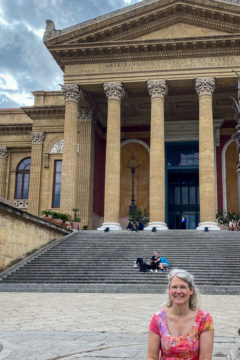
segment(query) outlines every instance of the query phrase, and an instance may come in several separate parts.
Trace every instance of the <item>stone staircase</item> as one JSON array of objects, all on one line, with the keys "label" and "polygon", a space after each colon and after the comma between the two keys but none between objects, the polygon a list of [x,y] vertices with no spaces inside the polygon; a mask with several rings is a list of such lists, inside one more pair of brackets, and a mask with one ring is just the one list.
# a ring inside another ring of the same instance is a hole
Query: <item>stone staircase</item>
[{"label": "stone staircase", "polygon": [[166,291],[167,279],[167,271],[163,273],[141,273],[138,268],[132,268],[137,256],[147,260],[152,256],[152,250],[158,251],[160,255],[169,259],[172,267],[184,268],[194,274],[196,283],[203,294],[240,294],[240,232],[220,231],[213,232],[187,231],[170,230],[161,232],[111,232],[82,231],[68,235],[48,245],[15,265],[0,275],[0,291],[18,291],[105,292],[154,293],[162,293]]}]

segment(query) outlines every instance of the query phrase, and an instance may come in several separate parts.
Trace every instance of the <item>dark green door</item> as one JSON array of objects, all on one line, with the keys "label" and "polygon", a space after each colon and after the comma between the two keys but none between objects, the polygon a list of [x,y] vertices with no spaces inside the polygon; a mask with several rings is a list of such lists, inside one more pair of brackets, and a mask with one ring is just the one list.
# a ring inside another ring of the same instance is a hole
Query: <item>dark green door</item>
[{"label": "dark green door", "polygon": [[183,213],[187,220],[186,229],[195,229],[199,222],[199,179],[198,172],[188,173],[171,173],[169,170],[168,175],[168,227],[171,229],[181,229],[181,214]]}]

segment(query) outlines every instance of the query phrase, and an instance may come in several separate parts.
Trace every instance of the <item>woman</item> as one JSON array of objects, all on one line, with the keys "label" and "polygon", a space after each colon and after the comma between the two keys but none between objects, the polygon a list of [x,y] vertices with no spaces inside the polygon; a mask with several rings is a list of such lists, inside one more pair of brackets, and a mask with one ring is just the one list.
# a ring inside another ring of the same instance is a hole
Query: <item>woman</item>
[{"label": "woman", "polygon": [[184,270],[174,269],[169,273],[168,294],[168,299],[165,307],[158,312],[154,314],[149,327],[149,335],[147,360],[175,360],[179,359],[196,360],[211,360],[213,347],[214,338],[213,323],[211,315],[206,311],[198,309],[198,291],[194,283],[193,275]]},{"label": "woman", "polygon": [[183,215],[185,214],[182,214],[181,219],[181,229],[182,229],[186,230],[186,226],[187,220],[185,216]]}]

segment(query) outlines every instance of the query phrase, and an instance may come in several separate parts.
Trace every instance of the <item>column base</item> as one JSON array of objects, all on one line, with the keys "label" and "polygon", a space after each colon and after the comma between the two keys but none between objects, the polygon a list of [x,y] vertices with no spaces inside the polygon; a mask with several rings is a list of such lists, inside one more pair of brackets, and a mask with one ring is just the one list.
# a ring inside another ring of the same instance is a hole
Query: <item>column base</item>
[{"label": "column base", "polygon": [[122,231],[122,229],[119,223],[108,222],[104,222],[101,227],[97,228],[98,231],[104,231],[107,227],[109,230],[116,231]]},{"label": "column base", "polygon": [[204,231],[206,227],[207,228],[209,229],[207,230],[212,230],[216,231],[220,230],[220,228],[216,222],[201,222],[196,229],[197,230]]},{"label": "column base", "polygon": [[149,225],[143,229],[145,230],[143,231],[152,231],[153,228],[156,228],[157,231],[164,231],[168,230],[167,224],[163,222],[151,222],[147,224]]}]

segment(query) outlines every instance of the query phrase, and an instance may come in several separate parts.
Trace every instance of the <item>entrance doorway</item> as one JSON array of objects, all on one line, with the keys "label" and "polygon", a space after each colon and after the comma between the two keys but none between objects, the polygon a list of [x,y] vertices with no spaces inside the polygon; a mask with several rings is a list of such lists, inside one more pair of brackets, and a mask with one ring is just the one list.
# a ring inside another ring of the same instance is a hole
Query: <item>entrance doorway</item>
[{"label": "entrance doorway", "polygon": [[171,229],[181,229],[181,216],[183,213],[187,220],[186,229],[196,229],[197,226],[200,220],[199,205],[199,179],[198,172],[192,172],[188,173],[184,172],[174,172],[168,171],[168,227]]}]

